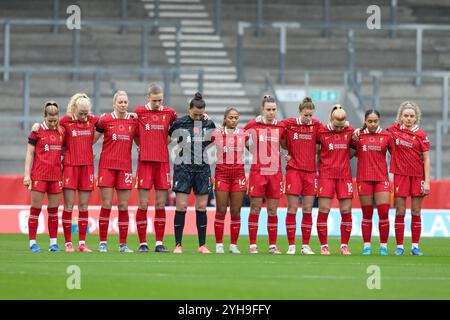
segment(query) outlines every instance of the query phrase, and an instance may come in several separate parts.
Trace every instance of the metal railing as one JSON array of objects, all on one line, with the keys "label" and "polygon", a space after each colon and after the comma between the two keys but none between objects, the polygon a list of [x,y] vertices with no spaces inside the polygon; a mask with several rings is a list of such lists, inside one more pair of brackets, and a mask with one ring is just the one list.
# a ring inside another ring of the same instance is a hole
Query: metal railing
[{"label": "metal railing", "polygon": [[[93,76],[93,109],[96,114],[100,114],[101,110],[100,104],[101,92],[101,80],[103,75],[122,74],[141,75],[144,71],[147,77],[153,74],[162,75],[164,80],[164,99],[166,104],[170,104],[171,95],[170,84],[174,78],[174,74],[181,72],[184,74],[197,74],[197,88],[200,92],[204,85],[203,83],[204,79],[202,69],[186,68],[179,70],[172,68],[157,68],[147,69],[143,71],[139,68],[123,67],[38,67],[22,66],[18,67],[9,67],[8,71],[12,73],[22,74],[23,78],[23,116],[15,116],[1,117],[0,122],[10,122],[12,121],[21,122],[24,129],[29,129],[31,121],[35,118],[31,118],[30,91],[31,79],[33,74],[44,74],[48,73],[57,74],[89,74]],[[0,67],[0,72],[5,71],[5,68]]]},{"label": "metal railing", "polygon": [[436,146],[435,151],[436,149],[435,160],[435,178],[438,179],[442,179],[443,177],[443,157],[442,153],[443,147],[443,134],[447,134],[450,125],[444,121],[440,120],[439,119],[436,123]]},{"label": "metal railing", "polygon": [[[131,20],[127,21],[123,20],[118,21],[114,20],[98,19],[93,20],[85,19],[81,19],[81,27],[86,26],[104,26],[106,25],[115,26],[137,27],[141,29],[141,80],[146,81],[146,76],[150,67],[149,63],[150,43],[149,38],[151,29],[152,31],[162,26],[175,26],[176,30],[175,49],[175,67],[177,71],[175,75],[178,79],[180,64],[181,37],[182,33],[181,28],[181,24],[179,21],[173,22],[166,22],[162,23],[157,20]],[[43,25],[58,26],[66,24],[66,20],[36,19],[0,19],[0,25],[3,25],[3,81],[8,81],[11,65],[10,56],[11,58],[11,28],[13,25],[28,26],[41,26]],[[80,67],[80,42],[81,30],[77,29],[72,29],[72,66],[76,68]],[[76,81],[77,73],[73,73],[74,80]]]},{"label": "metal railing", "polygon": [[[348,57],[347,68],[351,78],[349,82],[354,82],[355,58],[356,53],[354,48],[355,38],[354,40],[355,33],[359,30],[368,30],[366,25],[362,24],[347,22],[329,24],[319,23],[282,22],[274,22],[260,26],[255,23],[244,21],[239,21],[237,31],[236,61],[237,65],[237,73],[239,81],[244,81],[244,38],[246,29],[265,28],[278,28],[280,31],[280,43],[279,48],[280,56],[279,71],[280,77],[279,82],[283,83],[286,70],[287,28],[300,29],[323,29],[330,28],[347,31],[347,53]],[[392,31],[396,32],[400,30],[416,31],[416,51],[415,73],[416,71],[415,84],[421,85],[422,65],[423,37],[424,31],[450,31],[450,26],[446,25],[418,24],[399,24],[396,23],[382,26],[381,31]],[[375,32],[380,30],[370,30]]]}]

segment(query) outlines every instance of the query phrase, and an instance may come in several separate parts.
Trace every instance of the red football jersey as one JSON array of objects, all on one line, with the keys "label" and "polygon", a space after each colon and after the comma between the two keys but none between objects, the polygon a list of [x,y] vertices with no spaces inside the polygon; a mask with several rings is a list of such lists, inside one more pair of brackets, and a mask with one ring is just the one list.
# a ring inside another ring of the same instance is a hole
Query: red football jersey
[{"label": "red football jersey", "polygon": [[282,121],[285,125],[286,129],[286,141],[289,155],[293,158],[287,163],[287,166],[295,169],[309,171],[316,171],[316,147],[317,133],[321,125],[320,121],[316,119],[311,119],[310,123],[306,125],[303,125],[300,118],[289,118]]},{"label": "red football jersey", "polygon": [[283,123],[276,121],[272,124],[257,123],[253,118],[244,128],[248,133],[252,142],[250,149],[253,158],[252,161],[251,170],[257,170],[263,172],[272,173],[281,171],[281,140],[285,135],[285,127]]},{"label": "red football jersey", "polygon": [[128,171],[132,171],[131,153],[132,149],[133,139],[136,134],[138,126],[137,121],[128,114],[122,119],[116,116],[115,112],[106,115],[97,122],[97,130],[104,133],[104,137],[101,155],[100,157],[99,168],[122,170]]},{"label": "red football jersey", "polygon": [[221,133],[219,129],[213,132],[211,140],[215,142],[216,146],[216,152],[217,158],[216,167],[216,171],[239,171],[244,170],[244,166],[245,160],[244,158],[246,145],[245,144],[248,139],[247,133],[242,129],[236,128],[233,133]]},{"label": "red football jersey", "polygon": [[387,167],[386,154],[387,150],[392,150],[393,144],[393,139],[391,134],[387,131],[379,127],[378,128],[375,133],[370,133],[368,129],[360,131],[359,141],[352,141],[352,145],[356,148],[358,158],[357,171],[357,181],[385,181],[389,180]]},{"label": "red football jersey", "polygon": [[61,128],[63,133],[59,133],[58,130],[50,130],[44,121],[40,126],[37,133],[32,131],[28,139],[28,143],[34,145],[35,149],[31,173],[31,180],[54,181],[60,181],[62,178],[62,167],[61,163],[62,147],[64,141],[64,128]]},{"label": "red football jersey", "polygon": [[93,143],[95,127],[99,118],[98,116],[92,115],[88,115],[85,121],[78,120],[75,115],[71,116],[67,115],[60,119],[60,126],[64,127],[66,134],[64,144],[64,152],[63,165],[72,166],[93,165]]},{"label": "red football jersey", "polygon": [[320,155],[319,174],[320,178],[341,179],[350,179],[352,178],[351,174],[350,159],[349,160],[350,152],[350,145],[354,129],[351,126],[344,128],[339,132],[334,131],[329,124],[327,125],[322,125],[318,131],[317,140],[321,147]]},{"label": "red football jersey", "polygon": [[389,128],[389,132],[393,135],[394,143],[390,166],[390,172],[401,175],[423,177],[424,175],[424,162],[422,158],[423,153],[430,150],[430,142],[425,132],[420,130],[418,126],[414,126],[411,130],[409,130],[398,124],[394,124]]},{"label": "red football jersey", "polygon": [[178,114],[171,108],[166,106],[162,106],[156,111],[152,110],[149,104],[136,107],[135,112],[138,116],[138,121],[139,127],[138,134],[140,138],[139,156],[139,160],[142,161],[169,162],[168,149],[168,132],[169,128],[176,119]]}]

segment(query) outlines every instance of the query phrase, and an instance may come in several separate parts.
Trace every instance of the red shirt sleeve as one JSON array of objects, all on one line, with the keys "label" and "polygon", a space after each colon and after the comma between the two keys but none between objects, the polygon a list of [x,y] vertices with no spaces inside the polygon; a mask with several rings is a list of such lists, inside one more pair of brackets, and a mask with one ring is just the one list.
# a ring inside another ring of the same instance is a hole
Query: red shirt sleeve
[{"label": "red shirt sleeve", "polygon": [[256,125],[256,121],[257,120],[253,119],[244,127],[244,130],[248,130],[255,126]]},{"label": "red shirt sleeve", "polygon": [[39,132],[36,132],[38,133],[32,131],[31,133],[30,131],[30,134],[28,138],[28,143],[32,145],[36,145],[39,138]]},{"label": "red shirt sleeve", "polygon": [[427,135],[426,134],[422,134],[419,139],[420,142],[421,152],[426,152],[430,150],[430,142]]}]

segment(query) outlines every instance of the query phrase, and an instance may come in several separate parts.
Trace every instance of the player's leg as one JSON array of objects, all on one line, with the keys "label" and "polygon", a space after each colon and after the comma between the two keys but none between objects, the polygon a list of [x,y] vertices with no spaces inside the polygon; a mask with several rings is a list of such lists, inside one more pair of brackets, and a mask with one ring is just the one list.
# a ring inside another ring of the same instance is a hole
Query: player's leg
[{"label": "player's leg", "polygon": [[195,197],[196,221],[197,228],[198,234],[199,247],[198,252],[201,253],[210,253],[209,249],[206,246],[206,242],[207,220],[207,213],[206,209],[208,200],[208,194],[196,194]]},{"label": "player's leg", "polygon": [[279,198],[267,198],[267,205],[268,219],[267,224],[269,239],[269,253],[274,254],[281,254],[281,251],[277,247],[276,243],[277,239],[278,227],[278,222],[277,211],[279,202]]},{"label": "player's leg", "polygon": [[289,247],[286,253],[289,254],[295,254],[296,250],[295,242],[296,226],[296,215],[299,205],[299,195],[287,194],[287,201],[288,207],[287,211],[285,225],[286,223],[286,230]]},{"label": "player's leg", "polygon": [[139,202],[137,211],[136,216],[136,223],[139,240],[140,244],[138,250],[140,252],[147,253],[149,250],[146,237],[148,224],[147,219],[147,215],[149,199],[150,191],[149,189],[140,187],[138,190],[138,194]]},{"label": "player's leg", "polygon": [[351,233],[352,227],[352,214],[351,216],[352,198],[345,198],[343,199],[339,199],[339,204],[341,216],[341,224],[340,228],[341,236],[341,247],[340,251],[341,255],[349,255],[351,254],[348,248],[348,245]]},{"label": "player's leg", "polygon": [[93,252],[87,246],[85,242],[86,241],[86,237],[88,225],[88,207],[91,191],[78,190],[78,210],[79,212],[78,221],[79,241],[78,252]]},{"label": "player's leg", "polygon": [[226,191],[221,191],[217,190],[215,191],[216,201],[216,212],[214,224],[215,237],[216,241],[216,253],[224,253],[223,240],[224,228],[226,212],[227,212],[228,204],[230,196],[230,192]]},{"label": "player's leg", "polygon": [[[31,200],[30,213],[28,221],[28,225],[29,245],[31,252],[40,252],[40,249],[36,242],[37,229],[38,229],[39,216],[41,212],[44,196],[44,192],[32,190],[31,193]],[[33,185],[33,180],[32,183]]]},{"label": "player's leg", "polygon": [[174,226],[175,242],[176,248],[174,249],[174,253],[182,253],[182,240],[184,227],[185,223],[185,219],[188,203],[189,195],[188,193],[176,192],[176,210],[174,220]]},{"label": "player's leg", "polygon": [[364,181],[362,182],[358,182],[359,199],[361,204],[362,214],[362,218],[361,227],[364,245],[362,253],[364,255],[371,255],[371,236],[372,230],[373,208],[373,204],[374,192],[373,183]]},{"label": "player's leg", "polygon": [[257,237],[259,218],[260,213],[263,203],[263,197],[250,196],[250,211],[248,221],[249,240],[250,248],[250,253],[258,253],[257,248]]},{"label": "player's leg", "polygon": [[376,188],[375,196],[375,200],[377,207],[378,214],[379,220],[380,245],[380,255],[388,255],[387,245],[388,241],[390,224],[389,223],[389,211],[390,191],[385,191],[377,192]]},{"label": "player's leg", "polygon": [[317,231],[319,239],[321,246],[321,255],[330,255],[329,247],[327,242],[328,238],[328,231],[327,224],[328,216],[330,211],[332,198],[324,197],[319,197],[318,201],[319,211],[317,221]]},{"label": "player's leg", "polygon": [[122,252],[129,253],[134,252],[128,248],[127,244],[127,236],[128,234],[129,222],[128,205],[131,193],[131,190],[125,189],[117,189],[117,203],[119,215],[118,217],[119,235],[119,251]]},{"label": "player's leg", "polygon": [[166,218],[165,204],[168,196],[168,190],[164,189],[156,189],[155,192],[155,216],[154,220],[155,240],[156,240],[155,245],[155,252],[168,253],[168,251],[163,244],[164,234],[165,234]]},{"label": "player's leg", "polygon": [[60,250],[57,244],[58,228],[58,209],[60,202],[61,192],[55,193],[51,193],[50,190],[47,194],[48,206],[47,204],[48,220],[48,227],[49,231],[50,243],[49,251],[54,252],[59,252]]},{"label": "player's leg", "polygon": [[397,247],[397,249],[395,253],[397,255],[403,255],[404,253],[404,244],[403,246],[404,238],[404,221],[406,209],[406,202],[407,198],[405,197],[396,197],[394,198],[395,202],[396,211],[395,220],[395,232]]},{"label": "player's leg", "polygon": [[243,200],[245,195],[245,191],[234,191],[230,193],[230,214],[231,218],[230,225],[230,244],[229,253],[240,253],[237,246],[237,243],[240,231],[241,221],[241,216],[240,214]]},{"label": "player's leg", "polygon": [[75,189],[64,188],[63,191],[64,205],[64,209],[62,215],[62,223],[65,241],[65,252],[74,252],[71,235],[72,233],[72,214],[75,198]]},{"label": "player's leg", "polygon": [[419,255],[419,256],[423,255],[419,248],[419,244],[421,233],[422,226],[421,217],[421,212],[422,204],[424,199],[423,195],[418,197],[412,197],[411,208],[411,220],[412,218],[411,224],[412,244],[412,248],[411,253],[414,255]]},{"label": "player's leg", "polygon": [[110,187],[100,187],[101,197],[101,209],[99,217],[99,241],[100,239],[99,250],[101,252],[107,252],[107,240],[110,218],[110,216],[112,205],[114,188]]},{"label": "player's leg", "polygon": [[315,196],[311,195],[303,196],[302,203],[302,220],[301,224],[302,238],[302,248],[301,253],[307,255],[313,255],[314,253],[309,245],[312,227],[313,226],[312,213],[312,209],[314,204]]}]

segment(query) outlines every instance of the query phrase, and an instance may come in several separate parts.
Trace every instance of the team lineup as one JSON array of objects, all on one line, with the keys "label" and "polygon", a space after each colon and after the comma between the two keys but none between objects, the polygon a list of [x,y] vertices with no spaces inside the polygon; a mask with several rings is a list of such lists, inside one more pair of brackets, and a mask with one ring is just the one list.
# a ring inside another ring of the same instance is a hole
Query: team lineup
[{"label": "team lineup", "polygon": [[[86,244],[89,198],[95,187],[93,145],[102,137],[103,143],[98,167],[97,184],[101,192],[101,208],[99,220],[99,252],[108,252],[108,231],[115,189],[117,198],[120,252],[134,252],[127,245],[129,221],[128,206],[133,185],[132,156],[133,142],[138,148],[138,163],[134,187],[138,189],[139,203],[136,215],[136,224],[139,240],[138,252],[148,252],[147,233],[147,214],[151,189],[155,190],[155,215],[153,220],[155,233],[155,252],[169,253],[163,242],[166,223],[166,202],[170,188],[176,195],[176,207],[174,219],[175,244],[173,252],[181,255],[183,234],[190,192],[194,191],[199,254],[211,253],[206,244],[208,194],[214,189],[216,200],[214,227],[217,253],[224,253],[223,237],[226,212],[230,210],[230,253],[239,254],[238,242],[241,226],[241,208],[246,192],[250,198],[250,212],[248,217],[249,253],[258,254],[257,239],[260,211],[267,204],[267,226],[270,254],[282,254],[277,245],[278,227],[277,212],[280,198],[286,194],[288,206],[285,224],[289,246],[286,254],[296,254],[297,212],[301,204],[301,254],[315,254],[309,244],[313,225],[312,210],[316,196],[318,201],[317,231],[321,255],[330,255],[327,221],[333,198],[337,198],[341,215],[340,235],[341,239],[340,255],[352,255],[348,246],[352,228],[352,201],[354,194],[350,158],[357,157],[356,184],[362,211],[363,256],[372,254],[371,240],[374,206],[379,214],[380,255],[388,255],[389,217],[391,183],[388,175],[392,173],[395,204],[395,221],[396,255],[404,255],[404,224],[407,197],[411,197],[411,255],[423,255],[419,245],[422,226],[421,211],[423,199],[430,191],[430,145],[427,135],[419,127],[421,115],[420,108],[414,101],[405,101],[399,106],[395,123],[385,130],[380,126],[381,116],[378,110],[368,110],[365,114],[363,127],[354,129],[347,120],[346,110],[339,104],[332,106],[327,124],[313,118],[315,106],[311,98],[307,97],[299,104],[299,117],[277,121],[277,101],[271,96],[264,96],[260,106],[261,114],[239,129],[239,107],[226,108],[222,124],[217,127],[207,114],[206,102],[198,91],[190,101],[187,116],[178,117],[174,109],[163,104],[164,92],[159,85],[151,84],[147,94],[147,103],[136,107],[133,112],[128,112],[128,97],[126,91],[117,91],[113,97],[113,112],[99,116],[91,114],[91,102],[87,94],[77,93],[69,101],[66,115],[60,118],[60,108],[55,101],[45,102],[43,109],[43,123],[33,125],[28,140],[23,184],[31,190],[31,204],[28,222],[29,244],[31,252],[41,252],[36,240],[39,219],[45,194],[47,199],[48,226],[51,252],[61,251],[57,243],[58,225],[58,207],[63,193],[62,222],[66,252],[93,252]],[[77,192],[79,243],[76,249],[72,242],[72,213],[75,203]],[[253,157],[247,181],[244,157],[247,149]],[[207,151],[214,146],[217,161],[210,161]],[[175,153],[172,180],[170,174],[170,154]],[[211,167],[215,164],[214,187],[211,178]],[[285,177],[282,171],[282,156],[286,159]],[[390,157],[389,173],[386,156],[388,152]]]}]

